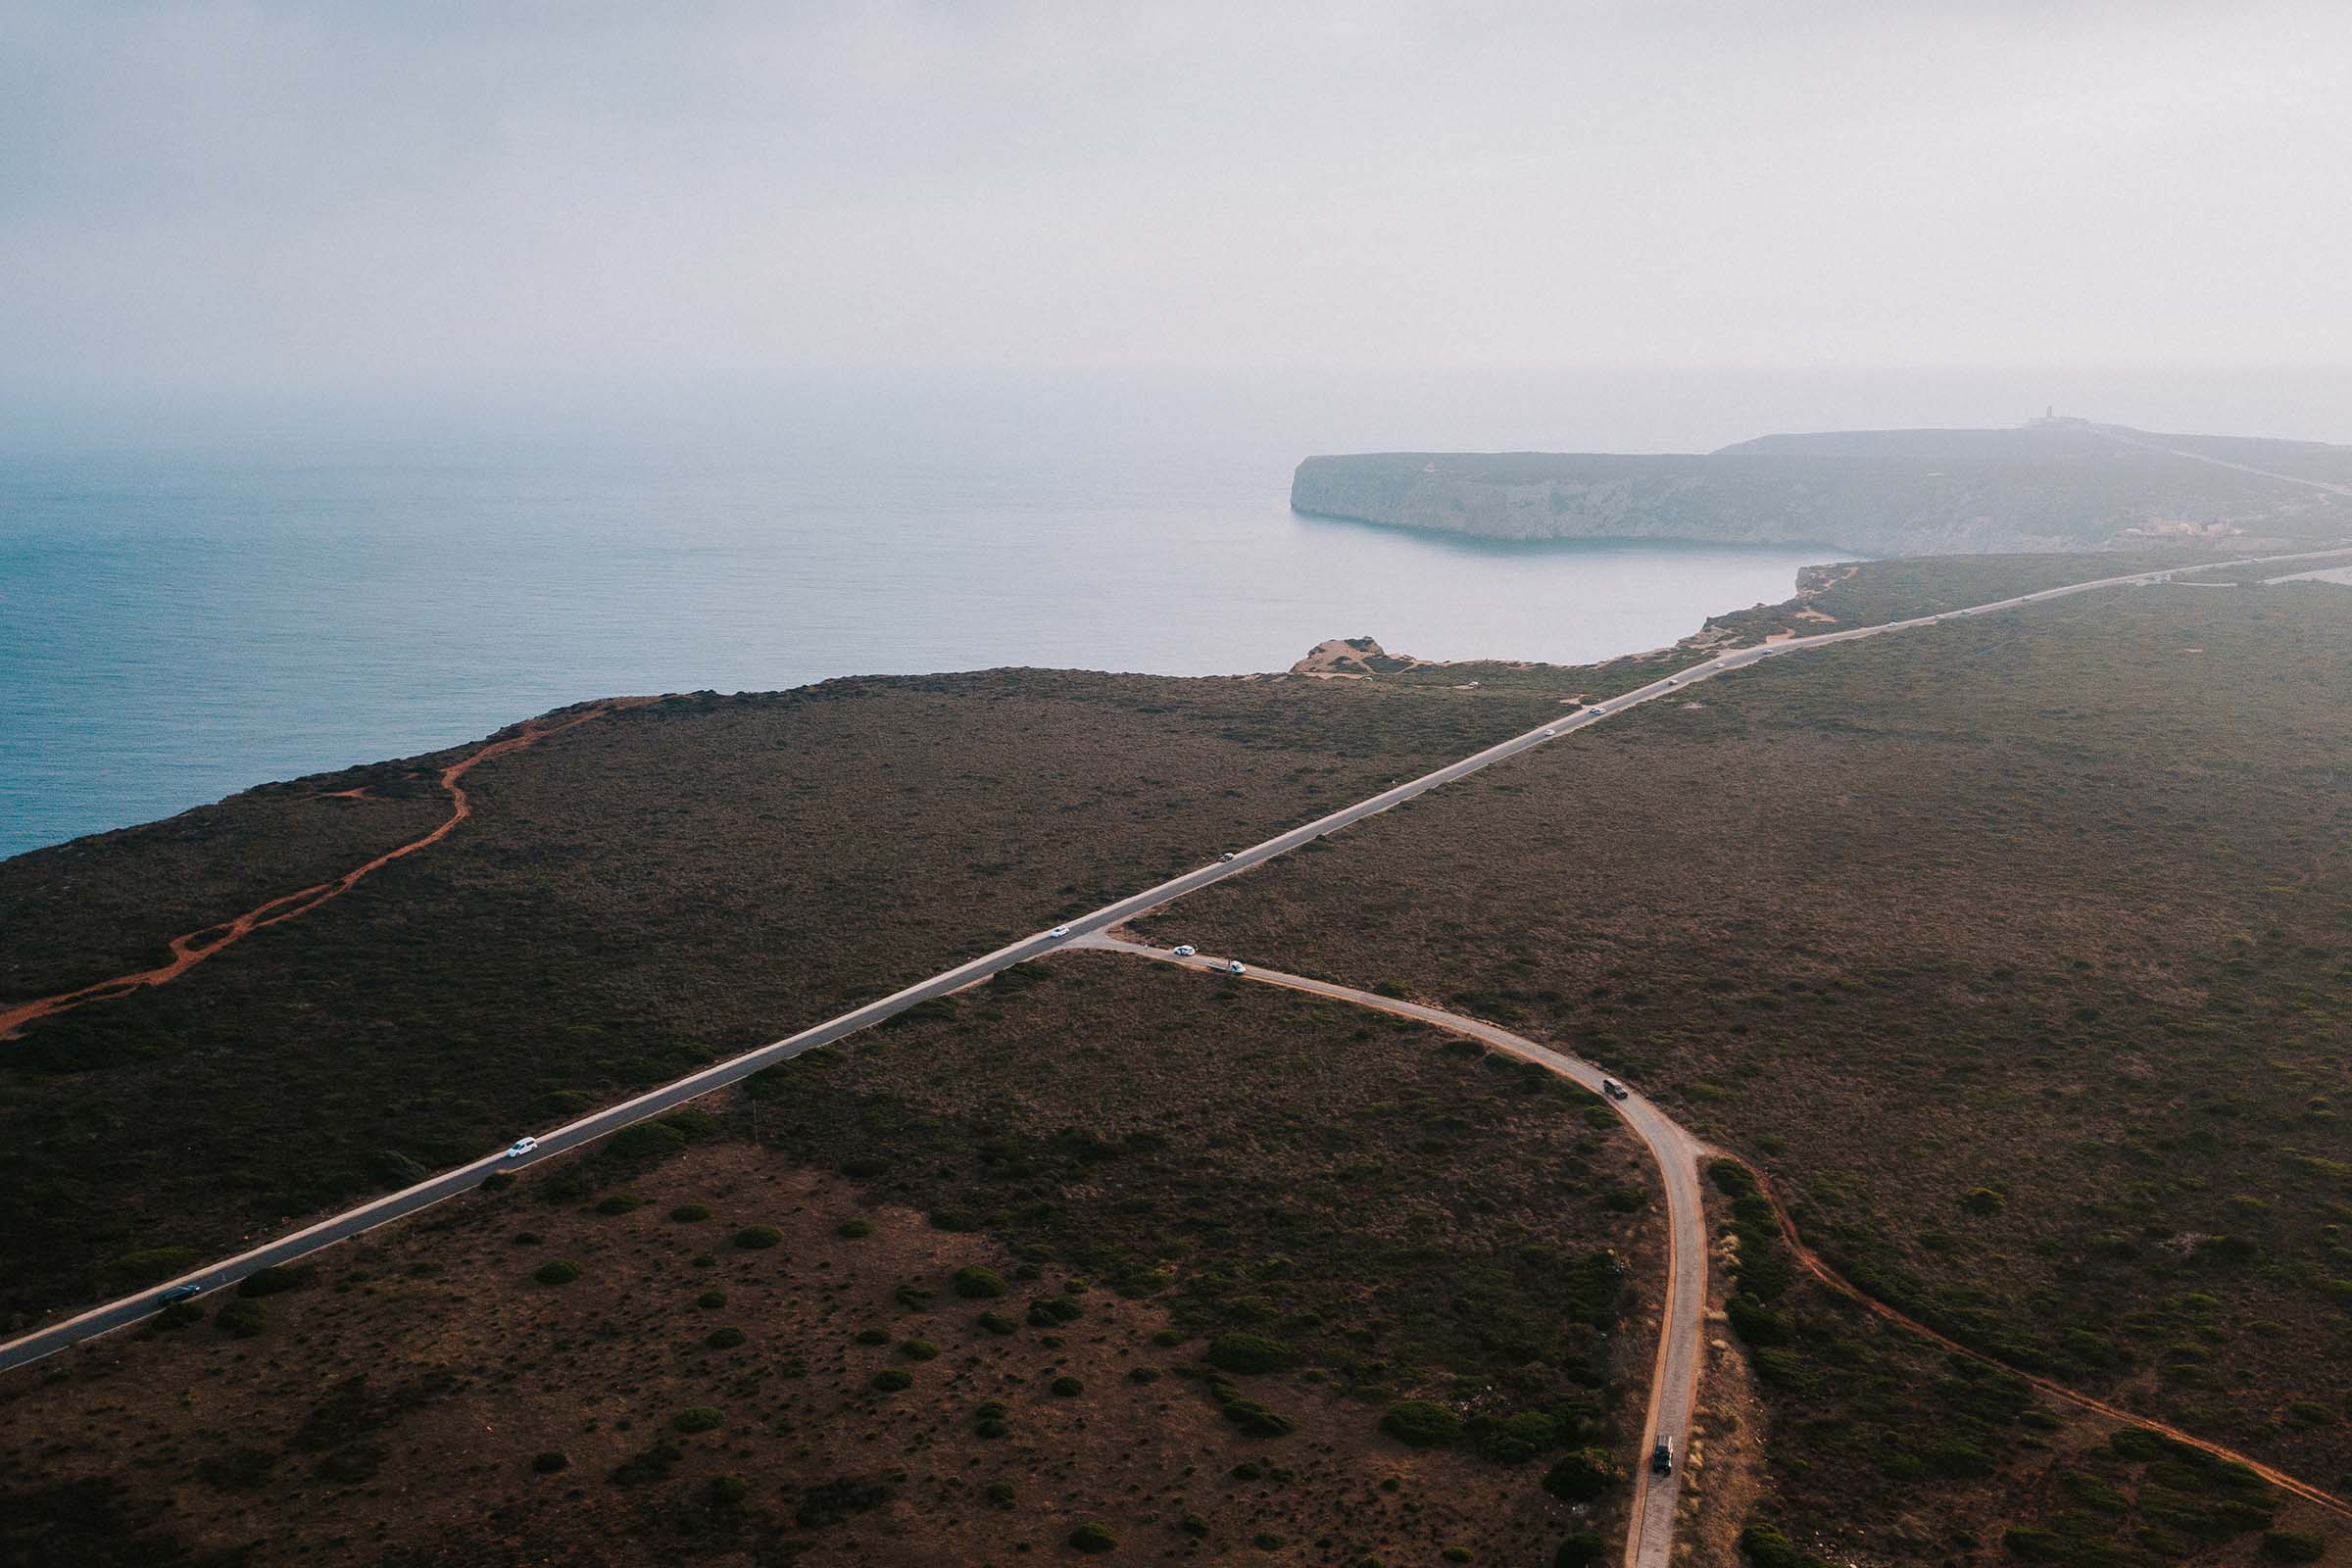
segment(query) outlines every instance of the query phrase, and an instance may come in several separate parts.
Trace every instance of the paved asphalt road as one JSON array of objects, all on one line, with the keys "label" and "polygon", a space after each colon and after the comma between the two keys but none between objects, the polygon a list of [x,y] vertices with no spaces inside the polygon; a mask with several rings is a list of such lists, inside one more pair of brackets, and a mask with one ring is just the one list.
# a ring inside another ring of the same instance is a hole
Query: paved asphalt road
[{"label": "paved asphalt road", "polygon": [[[1608,1102],[1649,1148],[1660,1172],[1667,1200],[1669,1261],[1659,1342],[1647,1409],[1625,1561],[1628,1568],[1668,1568],[1676,1511],[1701,1362],[1708,1250],[1697,1165],[1710,1149],[1629,1086],[1627,1100]],[[1243,978],[1348,1003],[1425,1022],[1543,1065],[1602,1095],[1603,1069],[1490,1024],[1414,1003],[1246,963]],[[1202,956],[1180,957],[1168,950],[1089,933],[1070,946],[1104,949],[1211,972],[1223,969],[1227,959]],[[1676,1464],[1668,1478],[1651,1475],[1645,1461],[1660,1434],[1672,1440]]]},{"label": "paved asphalt road", "polygon": [[772,1044],[541,1135],[537,1150],[520,1159],[488,1156],[181,1277],[46,1327],[0,1346],[0,1370],[27,1363],[93,1337],[138,1321],[160,1309],[164,1291],[182,1285],[217,1291],[267,1265],[288,1261],[467,1191],[496,1170],[521,1168],[661,1114],[766,1067],[871,1026],[930,998],[943,996],[1230,876],[1493,764],[1704,680],[1765,661],[1964,616],[1988,614],[2098,589],[2169,580],[2184,573],[2226,565],[2300,562],[2347,554],[2342,549],[2222,562],[2095,580],[1916,619],[1795,639],[1727,653],[1543,726],[1068,922],[1064,937],[1041,932]]}]

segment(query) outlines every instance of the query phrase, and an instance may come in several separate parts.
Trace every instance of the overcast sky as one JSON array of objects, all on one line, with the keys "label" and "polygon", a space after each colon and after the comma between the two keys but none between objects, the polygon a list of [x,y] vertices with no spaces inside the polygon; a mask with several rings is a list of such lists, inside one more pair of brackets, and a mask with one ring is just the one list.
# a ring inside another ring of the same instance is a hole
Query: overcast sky
[{"label": "overcast sky", "polygon": [[1002,4],[122,4],[0,0],[0,363],[21,385],[262,386],[752,375],[824,366],[1584,368],[2352,367],[2352,7],[2341,0],[2133,0],[1559,1],[1522,6],[1317,3]]}]

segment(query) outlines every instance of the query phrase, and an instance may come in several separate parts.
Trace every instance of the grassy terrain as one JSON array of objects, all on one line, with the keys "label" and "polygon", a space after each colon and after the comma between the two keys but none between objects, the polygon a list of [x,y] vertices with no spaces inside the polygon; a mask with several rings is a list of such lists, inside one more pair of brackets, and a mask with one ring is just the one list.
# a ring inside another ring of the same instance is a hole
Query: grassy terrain
[{"label": "grassy terrain", "polygon": [[[0,1379],[0,1562],[678,1562],[931,1563],[1071,1557],[1074,1533],[1099,1524],[1121,1560],[1533,1563],[1580,1529],[1616,1541],[1653,1332],[1633,1282],[1660,1277],[1652,1179],[1639,1147],[1591,1095],[1402,1021],[1100,955],[1058,958],[782,1069],[647,1133],[335,1250],[270,1288]],[[1434,1444],[1384,1431],[1389,1411],[1435,1407]],[[1573,1504],[1544,1488],[1555,1470],[1598,1485]]]},{"label": "grassy terrain", "polygon": [[1930,557],[1869,562],[1814,569],[1822,579],[1821,587],[1788,602],[1709,617],[1705,628],[1728,642],[1746,645],[1780,635],[1802,637],[1911,618],[1995,602],[2053,587],[2228,559],[2211,551],[2182,546],[2167,549],[2045,555]]},{"label": "grassy terrain", "polygon": [[[34,1023],[0,1057],[0,1323],[139,1282],[122,1255],[176,1246],[215,1254],[249,1234],[480,1154],[515,1134],[781,1035],[1405,777],[1553,715],[1589,672],[1481,666],[1401,683],[1158,679],[1026,671],[828,684],[769,698],[679,698],[600,718],[468,774],[477,813],[447,841],[385,868],[331,905],[248,939],[172,984]],[[69,894],[53,869],[75,864],[70,896],[93,912],[58,929],[92,952],[83,965],[46,950],[36,967],[54,983],[81,984],[162,956],[161,937],[250,906],[270,877],[313,881],[331,860],[414,836],[417,802],[320,802],[307,791],[264,791],[148,832],[24,858],[0,869],[12,933],[37,945]],[[384,825],[337,838],[308,825],[345,808],[386,814]],[[113,934],[102,917],[118,911],[151,949]],[[395,791],[420,769],[389,766],[376,772]],[[162,917],[139,917],[139,898],[160,889]],[[1597,679],[1631,684],[1630,665]]]},{"label": "grassy terrain", "polygon": [[[71,991],[93,981],[169,960],[168,941],[331,877],[428,832],[448,815],[448,797],[420,765],[359,769],[260,788],[156,823],[89,837],[0,861],[0,1004]],[[352,799],[338,792],[366,788],[368,799]]]},{"label": "grassy terrain", "polygon": [[[2352,889],[2343,760],[2352,753],[2352,596],[2318,590],[2121,590],[1771,663],[1497,768],[1155,917],[1151,932],[1366,985],[1384,981],[1546,1037],[1621,1069],[1778,1176],[1810,1241],[1860,1284],[1956,1338],[2257,1454],[2335,1491],[2352,1491],[2352,1139],[2345,1132]],[[1913,1404],[1818,1384],[1822,1405],[1789,1404],[1772,1449],[1780,1488],[1798,1496],[1809,1472],[1879,1473],[1915,1496],[1942,1421]],[[1917,1561],[1888,1497],[1826,1521],[1847,1547]]]}]

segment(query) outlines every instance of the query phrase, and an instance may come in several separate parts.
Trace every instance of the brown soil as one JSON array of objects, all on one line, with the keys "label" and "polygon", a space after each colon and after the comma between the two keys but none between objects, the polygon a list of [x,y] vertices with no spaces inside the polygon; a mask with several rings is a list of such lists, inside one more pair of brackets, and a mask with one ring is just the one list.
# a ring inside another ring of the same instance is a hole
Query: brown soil
[{"label": "brown soil", "polygon": [[[1064,1289],[1060,1268],[995,1300],[959,1300],[949,1278],[969,1263],[1014,1278],[1021,1265],[996,1242],[939,1232],[904,1207],[862,1207],[852,1185],[733,1142],[667,1164],[630,1185],[644,1205],[623,1216],[543,1204],[520,1189],[323,1255],[315,1284],[266,1300],[263,1336],[233,1340],[209,1323],[108,1340],[0,1384],[0,1561],[71,1559],[77,1545],[72,1501],[103,1496],[109,1549],[243,1553],[242,1561],[420,1564],[645,1562],[975,1563],[1030,1550],[1058,1561],[1074,1527],[1100,1521],[1135,1555],[1219,1562],[1349,1560],[1429,1561],[1457,1542],[1493,1561],[1523,1559],[1562,1527],[1528,1474],[1453,1453],[1409,1449],[1379,1435],[1365,1407],[1287,1374],[1238,1380],[1293,1416],[1298,1430],[1278,1442],[1250,1437],[1222,1417],[1199,1381],[1177,1373],[1202,1347],[1152,1343],[1169,1321],[1162,1307],[1086,1291],[1083,1318],[1056,1332],[987,1333],[977,1315]],[[846,1483],[877,1492],[825,1522],[822,1488]],[[532,1272],[553,1257],[579,1260],[585,1273],[567,1286],[536,1284]],[[760,1222],[784,1233],[767,1250],[729,1246],[737,1227]],[[1009,1405],[1004,1437],[981,1437],[974,1411],[989,1398]],[[699,1405],[720,1413],[714,1431],[679,1433],[674,1417]],[[894,1368],[913,1379],[904,1392],[877,1393],[871,1380]],[[721,1475],[745,1478],[740,1503],[713,1496]],[[699,1223],[667,1217],[692,1200],[714,1210]],[[712,1349],[710,1334],[740,1327],[745,1344]],[[835,1234],[854,1215],[873,1228],[859,1240]],[[562,1471],[535,1473],[539,1453],[563,1453]],[[615,1479],[633,1458],[660,1477]],[[901,1348],[911,1340],[939,1348],[925,1360]],[[724,1292],[723,1307],[697,1307],[704,1291]],[[676,1458],[643,1465],[664,1444]]]}]

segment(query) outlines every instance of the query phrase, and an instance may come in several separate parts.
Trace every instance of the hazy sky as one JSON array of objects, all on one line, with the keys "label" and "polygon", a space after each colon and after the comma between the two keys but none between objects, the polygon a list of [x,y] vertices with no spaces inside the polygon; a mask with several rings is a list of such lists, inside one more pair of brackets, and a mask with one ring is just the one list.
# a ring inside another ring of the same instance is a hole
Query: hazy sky
[{"label": "hazy sky", "polygon": [[1985,368],[2005,365],[2352,367],[2352,7],[2342,0],[2073,3],[2062,0],[1714,0],[1447,6],[1369,3],[775,4],[122,4],[0,0],[0,363],[20,386],[426,385],[744,375],[819,366],[1355,366],[1431,370],[1525,368]]}]

